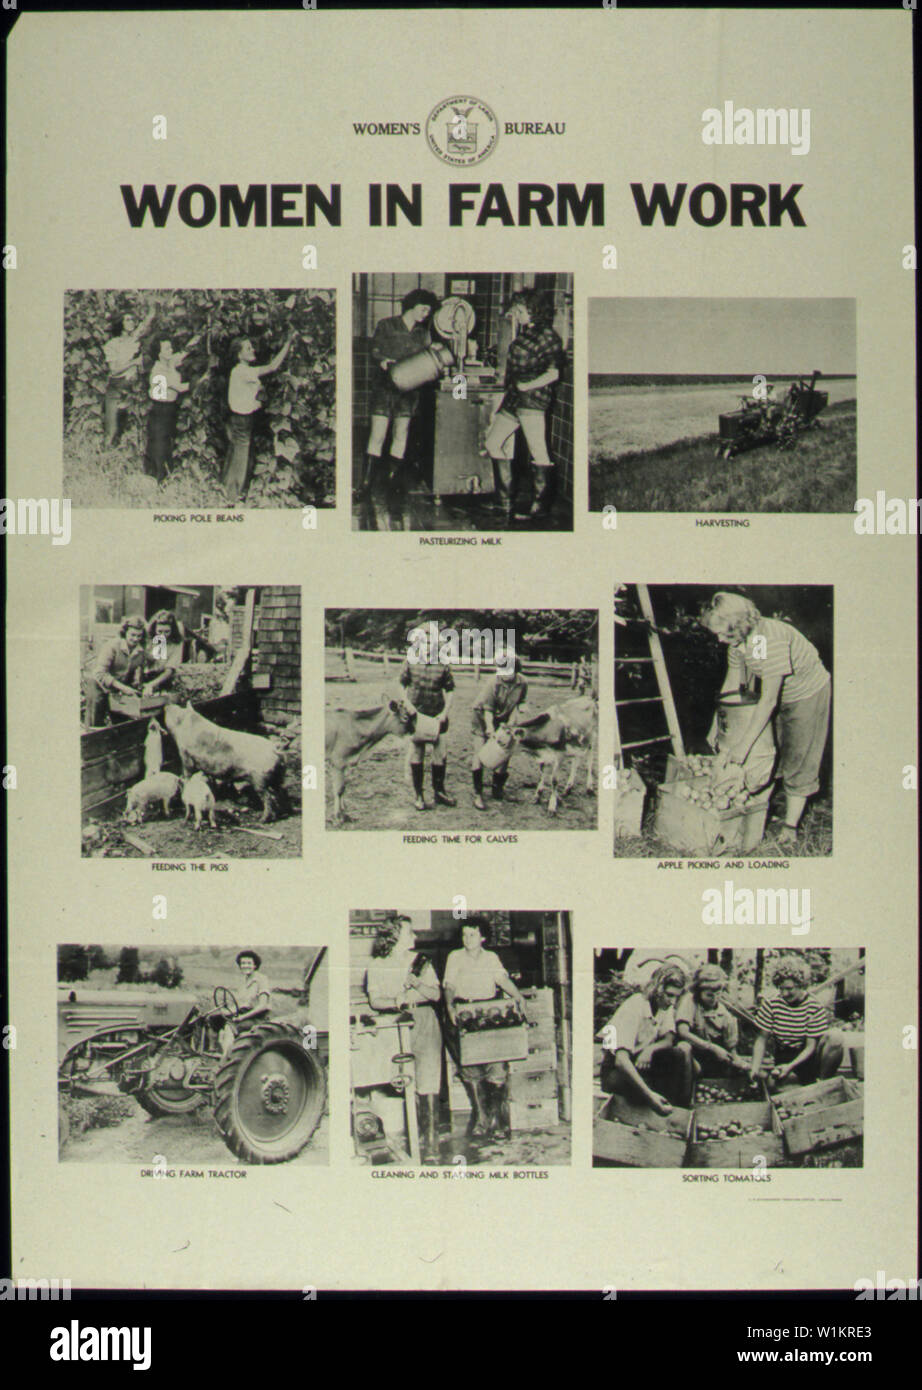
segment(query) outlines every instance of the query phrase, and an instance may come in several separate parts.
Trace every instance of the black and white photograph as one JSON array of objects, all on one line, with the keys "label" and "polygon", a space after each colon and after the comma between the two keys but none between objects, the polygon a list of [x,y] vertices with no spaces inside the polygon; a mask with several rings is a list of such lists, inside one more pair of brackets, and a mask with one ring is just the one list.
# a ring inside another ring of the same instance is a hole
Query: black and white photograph
[{"label": "black and white photograph", "polygon": [[597,822],[598,616],[595,610],[406,610],[370,609],[326,609],[326,828],[447,831],[594,830]]},{"label": "black and white photograph", "polygon": [[76,508],[286,508],[335,506],[336,313],[333,289],[73,290],[64,295],[64,493]]},{"label": "black and white photograph", "polygon": [[593,1165],[597,1167],[674,1167],[748,1170],[756,1178],[768,1168],[859,1168],[863,1166],[863,1100],[865,1069],[865,950],[822,947],[801,950],[732,947],[697,950],[663,948],[597,949],[594,968]]},{"label": "black and white photograph", "polygon": [[57,1000],[59,1161],[141,1164],[158,1176],[194,1165],[326,1164],[328,1160],[329,964],[325,947],[254,946],[238,944],[132,946],[60,944],[57,949]]},{"label": "black and white photograph", "polygon": [[565,273],[375,273],[353,276],[353,526],[358,530],[491,531],[508,530],[567,531],[573,527],[573,276]]},{"label": "black and white photograph", "polygon": [[381,910],[350,912],[350,1051],[353,1141],[356,1165],[544,1167],[569,1164],[572,1060],[571,928],[569,911],[415,911]]},{"label": "black and white photograph", "polygon": [[854,299],[714,298],[635,298],[589,299],[589,507],[594,512],[609,506],[626,512],[852,513],[857,496],[857,389],[856,304]]},{"label": "black and white photograph", "polygon": [[137,584],[80,586],[80,709],[82,852],[85,856],[176,859],[301,857],[301,596],[299,586]]},{"label": "black and white photograph", "polygon": [[618,584],[614,593],[615,801],[615,856],[707,858],[718,855],[782,859],[827,856],[833,853],[833,759],[832,754],[833,588],[825,585]]}]

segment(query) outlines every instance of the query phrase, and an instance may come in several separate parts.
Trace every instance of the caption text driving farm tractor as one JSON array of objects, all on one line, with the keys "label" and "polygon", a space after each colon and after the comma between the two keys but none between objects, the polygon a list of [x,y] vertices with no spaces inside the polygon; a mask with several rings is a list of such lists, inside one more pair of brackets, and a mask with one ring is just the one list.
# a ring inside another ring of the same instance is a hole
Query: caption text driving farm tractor
[{"label": "caption text driving farm tractor", "polygon": [[764,395],[739,396],[739,409],[719,415],[719,441],[714,456],[728,459],[747,449],[774,441],[782,449],[793,448],[797,435],[817,425],[817,417],[828,404],[828,392],[816,390],[816,381],[823,374],[816,369],[809,380],[802,378],[792,382],[782,402],[770,399],[775,386],[771,384],[764,386]]},{"label": "caption text driving farm tractor", "polygon": [[[59,1034],[63,1041],[59,1067],[59,1095],[131,1095],[151,1117],[187,1114],[207,1103],[212,1105],[215,1123],[227,1147],[246,1164],[271,1164],[291,1160],[307,1145],[323,1114],[326,1088],[324,1068],[304,1033],[288,1022],[256,1020],[235,1027],[234,1018],[243,1011],[230,990],[219,985],[213,993],[214,1009],[202,1011],[194,995],[62,989],[58,998]],[[62,1146],[69,1136],[64,1104],[60,1105]],[[237,1035],[226,1049],[222,1035],[228,1025]]]}]

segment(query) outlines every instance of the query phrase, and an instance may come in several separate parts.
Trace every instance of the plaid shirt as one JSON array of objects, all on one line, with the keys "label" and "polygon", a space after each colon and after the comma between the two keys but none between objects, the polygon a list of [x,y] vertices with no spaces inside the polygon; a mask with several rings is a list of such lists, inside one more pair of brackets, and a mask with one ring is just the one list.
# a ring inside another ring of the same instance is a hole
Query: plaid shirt
[{"label": "plaid shirt", "polygon": [[539,328],[528,326],[520,332],[509,347],[506,363],[504,408],[546,410],[553,400],[553,383],[530,392],[519,391],[517,383],[529,381],[560,364],[563,352],[563,341],[552,327]]},{"label": "plaid shirt", "polygon": [[436,717],[443,712],[445,703],[443,692],[450,692],[456,688],[450,669],[438,663],[412,664],[406,660],[400,678],[400,684],[408,689],[410,701],[419,712],[430,717]]}]

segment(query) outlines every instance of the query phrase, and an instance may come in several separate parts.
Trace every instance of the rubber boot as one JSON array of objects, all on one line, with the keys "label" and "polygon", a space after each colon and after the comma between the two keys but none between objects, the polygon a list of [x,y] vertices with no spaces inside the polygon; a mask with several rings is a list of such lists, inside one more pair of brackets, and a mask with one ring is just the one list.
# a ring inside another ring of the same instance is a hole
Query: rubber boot
[{"label": "rubber boot", "polygon": [[495,1087],[496,1131],[496,1138],[508,1141],[511,1137],[511,1119],[508,1092],[508,1083],[504,1083]]},{"label": "rubber boot", "polygon": [[468,1097],[471,1103],[471,1109],[465,1135],[469,1138],[482,1135],[484,1121],[480,1102],[481,1098],[476,1084],[464,1080],[463,1084]]},{"label": "rubber boot", "polygon": [[424,770],[422,763],[411,763],[410,767],[415,797],[415,808],[419,811],[424,811],[427,809],[423,794]]},{"label": "rubber boot", "polygon": [[452,807],[456,806],[456,800],[445,791],[445,783],[446,767],[445,763],[439,764],[433,763],[431,769],[432,785],[436,803]]},{"label": "rubber boot", "polygon": [[486,809],[482,794],[483,792],[483,768],[477,768],[472,770],[472,779],[474,790],[473,806],[480,811]]},{"label": "rubber boot", "polygon": [[491,795],[493,800],[500,801],[504,800],[504,790],[508,775],[508,771],[498,771],[493,773],[491,784]]},{"label": "rubber boot", "polygon": [[544,468],[536,469],[535,495],[530,512],[531,519],[546,519],[550,513],[551,485],[552,468]]},{"label": "rubber boot", "polygon": [[437,1097],[430,1095],[416,1095],[417,1106],[418,1128],[420,1140],[420,1155],[423,1163],[437,1164],[439,1155],[436,1116]]},{"label": "rubber boot", "polygon": [[378,456],[366,453],[364,461],[360,483],[356,493],[357,500],[365,500],[370,496],[375,473],[375,469],[378,462]]},{"label": "rubber boot", "polygon": [[508,516],[512,502],[512,461],[504,458],[492,458],[495,489],[494,501],[491,505],[491,510],[499,511]]},{"label": "rubber boot", "polygon": [[472,1121],[470,1128],[470,1134],[475,1137],[482,1137],[490,1133],[490,1116],[491,1112],[490,1103],[491,1098],[489,1094],[490,1089],[489,1084],[479,1080],[471,1083],[476,1100],[478,1115],[477,1121]]},{"label": "rubber boot", "polygon": [[485,1130],[486,1135],[493,1137],[497,1135],[500,1119],[498,1112],[498,1091],[502,1089],[492,1083],[484,1081],[482,1085],[485,1093],[485,1115],[486,1119]]}]

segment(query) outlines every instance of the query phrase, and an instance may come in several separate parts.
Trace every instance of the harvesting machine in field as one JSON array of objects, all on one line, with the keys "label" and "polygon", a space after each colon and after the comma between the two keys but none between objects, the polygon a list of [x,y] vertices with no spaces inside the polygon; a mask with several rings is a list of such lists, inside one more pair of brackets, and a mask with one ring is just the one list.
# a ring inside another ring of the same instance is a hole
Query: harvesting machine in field
[{"label": "harvesting machine in field", "polygon": [[774,441],[782,449],[793,448],[799,435],[817,425],[817,418],[828,403],[828,392],[816,390],[816,383],[822,373],[816,369],[809,379],[800,378],[792,382],[782,401],[772,399],[773,385],[767,385],[764,396],[739,396],[739,409],[719,415],[719,440],[714,456],[728,459],[745,450]]}]

